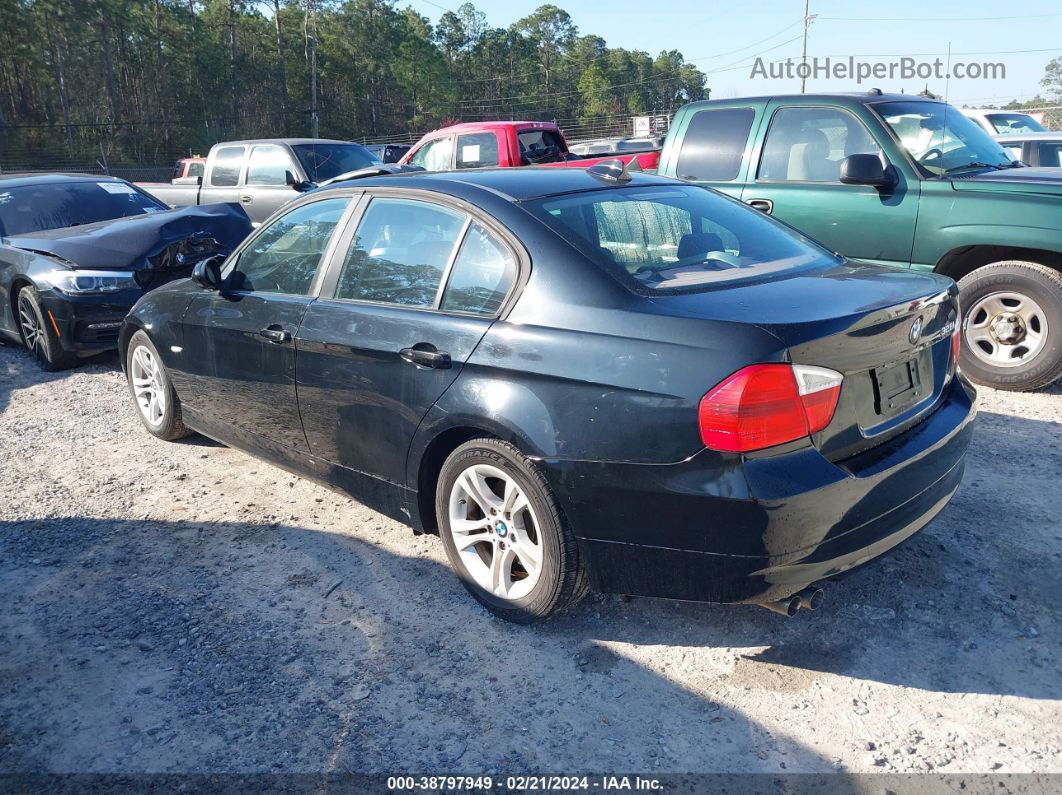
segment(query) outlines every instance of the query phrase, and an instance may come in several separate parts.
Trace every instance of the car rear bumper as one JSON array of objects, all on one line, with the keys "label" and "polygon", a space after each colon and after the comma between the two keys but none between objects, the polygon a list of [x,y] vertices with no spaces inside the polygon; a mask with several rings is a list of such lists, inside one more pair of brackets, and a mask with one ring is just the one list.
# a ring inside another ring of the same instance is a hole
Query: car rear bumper
[{"label": "car rear bumper", "polygon": [[46,322],[53,322],[63,349],[81,356],[87,356],[116,348],[120,327],[124,318],[143,292],[138,290],[128,290],[106,295],[68,296],[53,290],[41,292],[42,305],[49,317],[44,318]]},{"label": "car rear bumper", "polygon": [[542,461],[581,545],[593,587],[601,591],[699,601],[764,602],[783,598],[819,580],[859,566],[913,535],[941,511],[961,483],[975,412],[975,391],[960,377],[949,386],[945,399],[929,417],[898,437],[844,461],[832,463],[811,447],[758,458],[721,455],[707,450],[684,462],[670,465],[607,464],[590,462]]}]

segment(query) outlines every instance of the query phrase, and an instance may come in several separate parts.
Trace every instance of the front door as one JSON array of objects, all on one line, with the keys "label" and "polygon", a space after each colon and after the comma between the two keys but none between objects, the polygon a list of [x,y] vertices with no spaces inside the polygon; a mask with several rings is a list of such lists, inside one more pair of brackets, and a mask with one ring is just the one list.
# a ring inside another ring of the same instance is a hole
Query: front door
[{"label": "front door", "polygon": [[[397,485],[405,485],[406,456],[415,431],[426,412],[452,383],[495,318],[517,275],[517,259],[512,249],[498,235],[457,208],[421,198],[402,198],[394,194],[373,197],[353,230],[344,237],[319,299],[309,308],[297,336],[297,381],[303,422],[312,453],[333,464]],[[371,480],[350,478],[364,489]]]},{"label": "front door", "polygon": [[249,155],[244,185],[240,192],[240,202],[253,224],[258,225],[270,217],[275,211],[298,196],[298,192],[288,182],[288,175],[297,179],[300,172],[287,149],[277,144],[257,144],[252,147]]},{"label": "front door", "polygon": [[861,121],[845,110],[811,106],[785,106],[773,102],[768,109],[770,121],[756,167],[752,168],[741,198],[751,205],[769,212],[830,249],[847,257],[884,264],[907,267],[911,260],[920,189],[919,181],[905,177],[902,169],[892,167],[900,182],[890,189],[840,183],[840,164],[848,155],[868,153],[880,155],[880,146]]},{"label": "front door", "polygon": [[297,407],[295,336],[312,299],[320,261],[351,199],[343,196],[302,205],[273,221],[227,264],[221,291],[200,293],[193,300],[183,318],[183,350],[176,358],[183,389],[182,400],[212,425],[225,426],[303,452],[307,447]]}]

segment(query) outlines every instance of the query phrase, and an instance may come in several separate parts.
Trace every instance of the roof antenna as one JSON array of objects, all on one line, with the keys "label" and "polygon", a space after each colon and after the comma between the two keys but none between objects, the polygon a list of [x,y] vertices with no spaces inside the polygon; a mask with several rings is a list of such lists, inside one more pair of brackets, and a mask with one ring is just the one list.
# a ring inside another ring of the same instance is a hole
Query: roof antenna
[{"label": "roof antenna", "polygon": [[625,163],[620,158],[601,161],[590,166],[586,169],[587,173],[599,180],[610,183],[624,183],[629,182],[632,178]]}]

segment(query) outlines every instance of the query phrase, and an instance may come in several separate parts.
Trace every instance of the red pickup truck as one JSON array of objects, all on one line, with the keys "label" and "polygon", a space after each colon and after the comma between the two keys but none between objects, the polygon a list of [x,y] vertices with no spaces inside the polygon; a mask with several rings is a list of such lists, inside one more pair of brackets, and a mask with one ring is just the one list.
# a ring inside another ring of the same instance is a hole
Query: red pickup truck
[{"label": "red pickup truck", "polygon": [[613,154],[603,157],[581,157],[571,153],[564,137],[557,125],[546,122],[524,121],[492,121],[459,124],[433,131],[423,136],[399,162],[422,167],[430,171],[490,167],[514,167],[530,165],[542,165],[585,168],[598,162],[619,159],[626,163],[636,161],[641,170],[656,170],[659,160],[660,150],[623,154]]}]

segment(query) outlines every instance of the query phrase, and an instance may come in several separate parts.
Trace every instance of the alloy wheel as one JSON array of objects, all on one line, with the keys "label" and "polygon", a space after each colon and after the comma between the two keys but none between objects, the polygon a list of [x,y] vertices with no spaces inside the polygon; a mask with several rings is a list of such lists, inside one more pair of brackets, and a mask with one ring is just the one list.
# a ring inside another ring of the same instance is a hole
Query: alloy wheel
[{"label": "alloy wheel", "polygon": [[514,478],[497,467],[485,464],[473,464],[460,473],[451,489],[448,512],[448,529],[462,566],[477,585],[496,597],[508,600],[518,600],[530,594],[538,582],[542,571],[543,544],[538,521],[526,495]]},{"label": "alloy wheel", "polygon": [[155,426],[160,425],[164,419],[166,408],[166,394],[162,380],[160,367],[152,351],[142,345],[133,350],[130,367],[130,376],[136,401],[141,414],[150,425]]},{"label": "alloy wheel", "polygon": [[28,350],[35,354],[42,353],[44,344],[43,333],[36,310],[32,302],[26,296],[20,296],[18,303],[19,321],[24,343]]},{"label": "alloy wheel", "polygon": [[1042,351],[1048,338],[1048,328],[1046,315],[1038,303],[1028,296],[1017,292],[1008,291],[991,293],[979,299],[967,313],[964,334],[969,349],[982,363],[996,367],[1014,367],[1026,364]]}]

